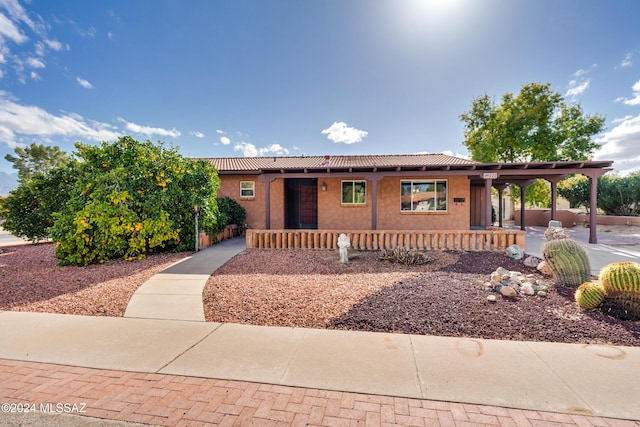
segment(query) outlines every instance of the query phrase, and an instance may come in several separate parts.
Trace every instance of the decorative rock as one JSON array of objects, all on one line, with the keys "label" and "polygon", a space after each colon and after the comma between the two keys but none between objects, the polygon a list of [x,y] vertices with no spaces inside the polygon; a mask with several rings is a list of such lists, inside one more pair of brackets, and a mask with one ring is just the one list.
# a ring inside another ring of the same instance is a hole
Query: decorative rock
[{"label": "decorative rock", "polygon": [[541,273],[548,276],[552,276],[553,274],[552,270],[551,269],[546,262],[547,261],[541,261],[536,268]]},{"label": "decorative rock", "polygon": [[523,258],[524,254],[523,250],[517,245],[514,244],[506,248],[506,256],[510,257],[510,258],[518,260]]},{"label": "decorative rock", "polygon": [[340,257],[340,261],[343,263],[348,263],[348,249],[350,246],[350,241],[349,237],[345,234],[341,233],[338,238],[338,244]]},{"label": "decorative rock", "polygon": [[544,237],[549,241],[555,240],[568,239],[569,237],[564,228],[560,227],[550,227],[544,232]]},{"label": "decorative rock", "polygon": [[548,228],[562,228],[562,222],[557,220],[550,220],[548,224]]},{"label": "decorative rock", "polygon": [[528,257],[524,259],[523,264],[528,267],[532,268],[536,268],[539,264],[543,260],[534,256],[528,256]]},{"label": "decorative rock", "polygon": [[536,294],[540,297],[545,297],[547,296],[547,292],[545,291],[540,291]]},{"label": "decorative rock", "polygon": [[535,291],[533,287],[530,283],[526,283],[520,288],[520,292],[523,294],[533,296],[531,295],[535,295]]},{"label": "decorative rock", "polygon": [[514,298],[518,296],[517,292],[513,287],[509,286],[503,286],[500,290],[501,296],[509,298]]},{"label": "decorative rock", "polygon": [[497,299],[495,294],[491,294],[487,296],[487,301],[492,302],[496,302],[497,300]]}]

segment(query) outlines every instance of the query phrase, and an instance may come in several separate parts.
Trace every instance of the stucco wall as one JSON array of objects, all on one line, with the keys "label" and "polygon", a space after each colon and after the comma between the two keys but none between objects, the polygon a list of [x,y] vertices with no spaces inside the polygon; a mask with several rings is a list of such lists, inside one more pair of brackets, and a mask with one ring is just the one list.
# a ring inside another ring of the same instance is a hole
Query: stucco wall
[{"label": "stucco wall", "polygon": [[[247,212],[246,222],[252,228],[265,228],[265,217],[264,213],[265,205],[265,196],[264,183],[260,182],[257,175],[220,175],[221,185],[218,191],[217,197],[230,197],[239,203]],[[251,198],[240,198],[240,181],[255,181],[255,197]]]},{"label": "stucco wall", "polygon": [[[467,177],[450,177],[442,176],[433,179],[448,179],[448,212],[410,213],[400,211],[400,177],[389,177],[381,179],[378,184],[377,228],[393,230],[438,230],[469,229],[470,195],[470,186]],[[318,178],[318,229],[339,229],[362,230],[371,228],[372,214],[371,208],[372,198],[372,183],[367,180],[366,205],[342,205],[341,200],[341,183],[345,178]],[[257,175],[221,175],[221,186],[217,197],[231,197],[244,207],[247,212],[246,222],[254,229],[266,228],[265,213],[265,184],[259,180]],[[276,179],[271,184],[271,229],[284,229],[284,179]],[[255,181],[255,198],[240,198],[240,181]],[[453,197],[465,198],[465,203],[453,203]],[[404,177],[401,179],[425,179],[418,176],[414,177]],[[351,177],[347,180],[363,180],[363,177]],[[322,191],[322,183],[326,183],[327,191]]]},{"label": "stucco wall", "polygon": [[[431,177],[427,179],[446,179],[448,183],[448,212],[400,212],[400,180],[415,180],[426,179],[417,175],[416,177],[387,177],[378,182],[378,216],[377,229],[424,230],[444,230],[469,229],[470,225],[469,219],[470,213],[470,183],[466,177]],[[466,199],[464,203],[453,203],[453,197]]]},{"label": "stucco wall", "polygon": [[[367,181],[366,186],[366,204],[362,205],[343,205],[341,202],[341,182],[345,179],[337,178],[318,178],[318,229],[349,229],[354,230],[367,229],[371,229],[371,182]],[[361,176],[347,179],[348,181],[356,181],[365,180]],[[322,183],[326,184],[327,190],[322,192]]]}]

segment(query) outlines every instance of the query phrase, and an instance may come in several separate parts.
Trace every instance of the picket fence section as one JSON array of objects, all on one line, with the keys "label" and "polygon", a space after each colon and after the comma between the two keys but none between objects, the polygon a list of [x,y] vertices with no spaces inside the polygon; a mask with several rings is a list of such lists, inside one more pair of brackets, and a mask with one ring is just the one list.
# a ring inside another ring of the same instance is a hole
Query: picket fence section
[{"label": "picket fence section", "polygon": [[525,231],[506,229],[472,230],[430,230],[426,231],[380,230],[307,230],[300,229],[290,230],[269,230],[247,229],[246,234],[246,247],[261,249],[337,249],[338,236],[342,233],[346,234],[350,239],[352,248],[358,250],[371,250],[392,249],[398,247],[403,247],[410,250],[449,250],[472,251],[503,251],[508,247],[515,244],[524,249],[525,237]]}]

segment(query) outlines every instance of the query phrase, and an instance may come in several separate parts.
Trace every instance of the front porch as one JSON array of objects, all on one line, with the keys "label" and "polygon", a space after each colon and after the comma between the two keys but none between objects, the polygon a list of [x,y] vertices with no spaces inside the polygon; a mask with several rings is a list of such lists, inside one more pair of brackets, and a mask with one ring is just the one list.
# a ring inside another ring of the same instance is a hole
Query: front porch
[{"label": "front porch", "polygon": [[337,249],[338,236],[342,233],[346,234],[350,239],[352,248],[358,250],[371,250],[392,249],[396,247],[403,247],[410,250],[448,250],[471,251],[503,251],[508,247],[515,244],[524,249],[525,243],[525,232],[521,230],[505,229],[471,230],[313,230],[297,229],[293,230],[249,229],[246,233],[246,247],[261,249]]}]

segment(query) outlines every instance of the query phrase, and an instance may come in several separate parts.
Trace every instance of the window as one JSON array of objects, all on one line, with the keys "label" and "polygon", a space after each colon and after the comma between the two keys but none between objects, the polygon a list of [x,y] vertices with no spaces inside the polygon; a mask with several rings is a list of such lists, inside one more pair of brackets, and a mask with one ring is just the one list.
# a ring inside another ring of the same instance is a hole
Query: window
[{"label": "window", "polygon": [[341,204],[366,204],[366,181],[342,181],[342,195]]},{"label": "window", "polygon": [[401,181],[401,212],[440,212],[447,211],[447,180],[426,180],[404,181]]},{"label": "window", "polygon": [[251,198],[255,197],[255,182],[253,181],[240,181],[240,197],[243,198]]}]

